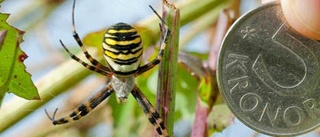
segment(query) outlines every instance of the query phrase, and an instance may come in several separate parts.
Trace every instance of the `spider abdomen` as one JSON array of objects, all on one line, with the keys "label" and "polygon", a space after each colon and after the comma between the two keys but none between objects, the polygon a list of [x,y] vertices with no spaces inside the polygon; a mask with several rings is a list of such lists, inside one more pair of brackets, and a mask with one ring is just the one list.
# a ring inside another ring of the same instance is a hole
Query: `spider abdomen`
[{"label": "spider abdomen", "polygon": [[132,90],[135,84],[134,77],[133,75],[130,75],[126,77],[121,77],[113,75],[110,82],[112,86],[112,87],[115,91],[116,96],[117,100],[119,103],[126,102],[126,100],[129,94]]},{"label": "spider abdomen", "polygon": [[140,64],[142,56],[142,51],[143,51],[141,43],[141,38],[139,34],[136,29],[129,25],[124,23],[117,23],[109,28],[106,32],[103,40],[103,44],[104,56],[107,62],[110,67],[116,74],[121,75],[127,75],[132,74],[136,71]]}]

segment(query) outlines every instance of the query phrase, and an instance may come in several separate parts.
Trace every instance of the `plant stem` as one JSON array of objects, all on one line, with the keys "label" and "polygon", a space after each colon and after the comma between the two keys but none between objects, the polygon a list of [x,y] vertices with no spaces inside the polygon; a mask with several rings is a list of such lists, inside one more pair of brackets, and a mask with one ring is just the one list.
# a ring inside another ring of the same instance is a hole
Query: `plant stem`
[{"label": "plant stem", "polygon": [[39,93],[41,97],[41,101],[35,100],[30,101],[20,98],[16,96],[7,102],[3,104],[2,108],[0,110],[0,122],[1,120],[0,128],[0,132],[2,132],[16,123],[50,100],[61,93],[67,89],[72,87],[83,79],[91,73],[88,70],[80,64],[71,59],[50,72],[36,83]]},{"label": "plant stem", "polygon": [[[230,3],[231,0],[190,0],[186,1],[182,1],[175,4],[180,10],[181,15],[180,22],[180,26],[183,26],[197,19],[208,12],[214,9],[218,10],[222,10],[226,5]],[[159,27],[157,23],[155,22],[158,22],[158,18],[156,16],[152,16],[152,17],[145,19],[147,20],[143,20],[137,24],[140,26],[144,26],[146,27],[153,32],[159,32],[158,29]]]},{"label": "plant stem", "polygon": [[168,38],[167,44],[162,61],[159,66],[158,82],[157,93],[157,104],[156,108],[162,117],[168,131],[168,136],[173,137],[174,116],[175,106],[176,83],[177,83],[178,58],[179,42],[180,15],[180,11],[174,5],[170,4],[163,0],[164,7],[163,5],[163,18],[168,26],[171,32]]}]

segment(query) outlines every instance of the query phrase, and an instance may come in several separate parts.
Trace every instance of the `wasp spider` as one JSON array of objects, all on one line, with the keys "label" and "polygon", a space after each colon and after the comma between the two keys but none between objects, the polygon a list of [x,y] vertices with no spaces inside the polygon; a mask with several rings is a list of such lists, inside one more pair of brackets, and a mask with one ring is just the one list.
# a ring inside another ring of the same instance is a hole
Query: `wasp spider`
[{"label": "wasp spider", "polygon": [[89,70],[102,74],[111,79],[109,83],[101,90],[88,100],[79,106],[68,116],[59,119],[55,119],[57,108],[54,112],[52,117],[48,115],[47,111],[45,110],[47,115],[54,125],[66,123],[77,120],[86,115],[105,99],[115,92],[118,102],[125,102],[130,92],[132,94],[144,111],[152,125],[153,125],[160,136],[168,136],[168,134],[163,121],[160,117],[158,112],[154,108],[135,83],[135,77],[147,71],[157,65],[160,61],[163,55],[163,52],[166,46],[167,37],[170,35],[170,31],[163,20],[155,10],[150,6],[152,10],[161,20],[160,28],[162,32],[160,46],[160,50],[156,58],[152,61],[144,65],[140,66],[143,48],[142,50],[141,37],[135,28],[125,23],[118,23],[110,27],[106,32],[104,36],[102,45],[103,45],[104,56],[108,65],[109,66],[105,66],[92,57],[85,48],[76,31],[74,18],[75,0],[73,3],[72,16],[73,36],[80,47],[91,64],[86,63],[70,52],[60,39],[60,42],[62,46],[70,56],[74,60],[80,63]]}]

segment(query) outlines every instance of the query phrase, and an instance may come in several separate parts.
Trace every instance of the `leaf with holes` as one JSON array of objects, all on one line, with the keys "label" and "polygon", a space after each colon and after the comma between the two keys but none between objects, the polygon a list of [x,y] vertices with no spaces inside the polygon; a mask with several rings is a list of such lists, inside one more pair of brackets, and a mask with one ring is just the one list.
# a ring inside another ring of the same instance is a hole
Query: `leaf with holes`
[{"label": "leaf with holes", "polygon": [[25,66],[23,62],[28,56],[21,50],[19,46],[22,41],[22,37],[24,32],[17,29],[9,25],[6,21],[9,15],[0,13],[0,70],[0,106],[4,96],[6,92],[13,93],[18,96],[29,100],[32,99],[40,99],[37,89],[33,83],[31,79],[31,75],[25,71]]}]

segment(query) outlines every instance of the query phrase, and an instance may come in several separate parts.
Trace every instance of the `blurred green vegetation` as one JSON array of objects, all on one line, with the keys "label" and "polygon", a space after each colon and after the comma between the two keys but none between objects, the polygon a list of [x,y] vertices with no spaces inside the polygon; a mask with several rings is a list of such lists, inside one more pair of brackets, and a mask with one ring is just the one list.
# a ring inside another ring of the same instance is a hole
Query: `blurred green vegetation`
[{"label": "blurred green vegetation", "polygon": [[[41,122],[29,128],[27,133],[20,133],[19,135],[36,137],[49,136],[72,136],[76,137],[89,136],[100,136],[95,134],[95,131],[101,127],[110,129],[111,133],[105,134],[119,137],[128,136],[153,136],[154,130],[141,109],[134,99],[130,96],[126,104],[118,104],[113,94],[106,103],[104,102],[97,108],[87,116],[76,122],[60,126],[53,126],[49,120],[44,117],[40,119]],[[8,103],[7,107],[0,110],[0,132],[4,132],[8,130],[46,103],[69,89],[75,90],[58,112],[57,117],[63,116],[70,113],[72,109],[82,102],[81,98],[88,98],[89,94],[84,92],[92,92],[93,87],[89,88],[92,85],[81,81],[93,73],[90,72],[83,67],[72,60],[68,59],[44,76],[36,83],[42,101],[28,101],[15,98],[11,101],[4,103]],[[203,75],[194,74],[194,69],[188,69],[188,66],[179,65],[176,84],[177,84],[175,114],[175,121],[188,121],[190,125],[197,123],[194,119],[196,112],[197,97],[202,98],[206,104],[209,112],[213,108],[212,104],[218,104],[221,109],[221,100],[217,99],[212,99],[219,102],[210,102],[211,93],[215,95],[219,92],[214,86],[216,86],[214,73],[206,73],[210,70],[202,65],[205,63],[193,62],[190,60],[185,60],[197,65],[194,68],[205,68]],[[214,37],[210,31],[215,31],[215,24],[218,16],[221,11],[233,5],[239,6],[237,0],[208,0],[204,1],[190,0],[185,0],[175,4],[181,11],[181,26],[188,26],[194,29],[188,31],[180,40],[179,48],[182,52],[187,44],[201,33],[205,33],[209,37]],[[144,42],[144,54],[148,56],[144,60],[149,61],[156,57],[158,49],[158,42],[160,37],[159,20],[154,16],[133,24],[139,30],[143,31],[142,35]],[[48,15],[56,8],[66,1],[62,1],[47,0],[40,2],[30,3],[30,7],[15,20],[16,23],[25,22],[28,30],[32,30],[34,26],[38,25],[39,20],[45,20]],[[155,106],[158,75],[158,67],[156,67],[136,78],[136,82],[150,102]],[[100,61],[104,63],[101,52],[101,40],[105,29],[85,35],[83,40],[90,50]],[[227,120],[216,118],[222,116],[218,114],[229,114],[226,116],[232,117],[228,110],[222,109],[223,111],[215,111],[216,116],[210,117],[212,120],[207,124],[214,125],[218,124],[219,129],[213,131],[209,129],[211,133],[221,130],[229,124],[229,122],[218,122]],[[204,61],[208,60],[209,52],[204,53],[190,52],[188,53]],[[104,83],[108,78],[99,75],[92,76],[97,80],[91,84]],[[30,14],[40,10],[42,14],[24,21]],[[185,132],[185,136],[190,136],[191,130],[180,131]],[[207,47],[211,48],[212,43],[209,40]],[[72,47],[71,51],[79,51],[79,49],[75,50]],[[192,45],[200,48],[200,45]],[[206,96],[206,93],[210,93],[210,96]],[[77,95],[82,92],[84,95]],[[76,90],[81,88],[81,92]],[[238,9],[234,7],[230,9]]]}]

